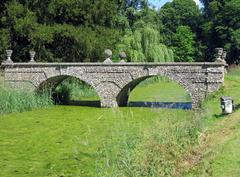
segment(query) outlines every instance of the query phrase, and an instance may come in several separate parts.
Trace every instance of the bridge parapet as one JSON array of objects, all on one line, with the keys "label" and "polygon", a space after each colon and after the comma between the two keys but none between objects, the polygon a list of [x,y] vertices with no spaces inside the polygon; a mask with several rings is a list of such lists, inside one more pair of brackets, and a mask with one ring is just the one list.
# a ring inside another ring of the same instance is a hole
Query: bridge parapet
[{"label": "bridge parapet", "polygon": [[48,85],[54,88],[64,79],[69,76],[75,77],[85,82],[93,87],[100,97],[102,107],[110,107],[123,106],[127,104],[129,93],[129,91],[133,90],[136,85],[148,77],[159,76],[163,76],[175,81],[183,87],[189,94],[192,98],[192,105],[194,108],[198,107],[203,99],[210,93],[218,90],[224,81],[224,71],[225,63],[123,63],[53,63],[12,63],[3,63],[2,66],[4,68],[5,80],[8,85],[12,87],[24,87],[25,83],[32,85],[36,89],[41,89]]}]

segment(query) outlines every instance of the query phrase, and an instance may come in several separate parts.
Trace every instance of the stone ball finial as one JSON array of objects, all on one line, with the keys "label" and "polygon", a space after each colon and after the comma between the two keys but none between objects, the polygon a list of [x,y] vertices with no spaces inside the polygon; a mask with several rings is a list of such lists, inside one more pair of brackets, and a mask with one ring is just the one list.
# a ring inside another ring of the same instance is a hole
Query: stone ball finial
[{"label": "stone ball finial", "polygon": [[126,59],[127,58],[127,54],[125,52],[121,52],[120,51],[119,56],[121,59]]},{"label": "stone ball finial", "polygon": [[120,51],[119,56],[121,59],[126,59],[127,57],[126,53],[125,52],[121,52]]},{"label": "stone ball finial", "polygon": [[111,50],[110,49],[106,49],[104,52],[105,58],[108,59],[106,58],[111,58],[113,54]]},{"label": "stone ball finial", "polygon": [[110,49],[106,49],[104,52],[105,58],[104,63],[112,63],[112,62],[111,58],[113,54],[111,50]]},{"label": "stone ball finial", "polygon": [[127,56],[125,52],[120,52],[119,55],[120,59],[121,57],[120,63],[126,63],[125,58],[126,60]]},{"label": "stone ball finial", "polygon": [[30,61],[29,62],[31,63],[35,63],[36,62],[34,58],[35,58],[36,52],[34,51],[29,51],[30,57]]},{"label": "stone ball finial", "polygon": [[11,58],[13,51],[14,50],[6,50],[7,60],[4,62],[9,63],[13,63],[12,59]]}]

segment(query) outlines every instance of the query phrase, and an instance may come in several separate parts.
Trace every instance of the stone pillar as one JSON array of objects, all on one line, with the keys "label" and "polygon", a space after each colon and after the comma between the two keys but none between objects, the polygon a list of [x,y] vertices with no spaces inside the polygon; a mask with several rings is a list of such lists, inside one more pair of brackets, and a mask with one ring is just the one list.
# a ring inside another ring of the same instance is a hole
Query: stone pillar
[{"label": "stone pillar", "polygon": [[192,98],[192,109],[198,109],[201,105],[202,100],[196,99],[197,98]]},{"label": "stone pillar", "polygon": [[105,108],[118,107],[118,104],[115,98],[101,98],[100,103],[101,101],[101,107]]},{"label": "stone pillar", "polygon": [[195,109],[199,108],[201,105],[202,101],[206,98],[207,94],[207,87],[205,82],[201,82],[197,83],[188,83],[188,93],[190,94],[192,101],[192,108]]},{"label": "stone pillar", "polygon": [[200,108],[201,104],[205,97],[205,93],[199,93],[201,92],[197,93],[196,93],[192,95],[192,109],[195,109]]},{"label": "stone pillar", "polygon": [[118,93],[120,92],[120,88],[113,82],[103,82],[99,84],[95,87],[96,92],[97,92],[101,102],[101,107],[118,107],[117,98]]},{"label": "stone pillar", "polygon": [[222,62],[223,48],[216,48],[215,51],[215,55],[214,58],[215,56],[215,61],[218,62]]}]

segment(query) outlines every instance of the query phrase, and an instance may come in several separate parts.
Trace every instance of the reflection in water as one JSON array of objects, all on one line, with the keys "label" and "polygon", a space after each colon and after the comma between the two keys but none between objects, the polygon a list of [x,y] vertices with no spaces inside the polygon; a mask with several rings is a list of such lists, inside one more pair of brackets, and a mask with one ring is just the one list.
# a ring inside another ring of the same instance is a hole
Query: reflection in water
[{"label": "reflection in water", "polygon": [[[176,109],[186,109],[184,110],[192,109],[192,103],[190,102],[144,102],[138,101],[140,102],[129,102],[128,105],[130,107],[141,107],[158,108]],[[100,101],[72,101],[67,105],[80,106],[85,106],[96,107],[100,107]]]},{"label": "reflection in water", "polygon": [[184,109],[189,110],[187,109],[192,109],[192,102],[130,102],[129,101],[128,106],[133,107],[144,107],[159,108],[176,109]]}]

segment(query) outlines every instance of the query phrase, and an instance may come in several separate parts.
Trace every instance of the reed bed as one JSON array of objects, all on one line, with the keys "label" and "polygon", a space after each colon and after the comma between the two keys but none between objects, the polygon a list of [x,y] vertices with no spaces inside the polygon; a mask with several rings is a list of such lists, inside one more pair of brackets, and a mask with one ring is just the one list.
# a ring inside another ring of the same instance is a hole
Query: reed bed
[{"label": "reed bed", "polygon": [[1,86],[0,87],[0,114],[12,113],[19,112],[28,111],[33,109],[42,108],[46,108],[53,104],[52,100],[50,96],[47,92],[39,93],[29,92],[21,90],[18,91],[14,90],[7,89]]}]

